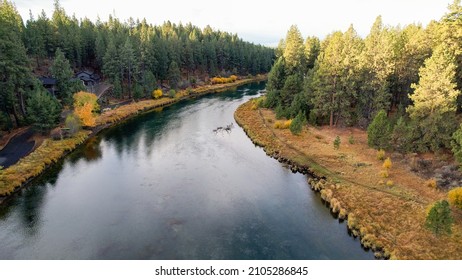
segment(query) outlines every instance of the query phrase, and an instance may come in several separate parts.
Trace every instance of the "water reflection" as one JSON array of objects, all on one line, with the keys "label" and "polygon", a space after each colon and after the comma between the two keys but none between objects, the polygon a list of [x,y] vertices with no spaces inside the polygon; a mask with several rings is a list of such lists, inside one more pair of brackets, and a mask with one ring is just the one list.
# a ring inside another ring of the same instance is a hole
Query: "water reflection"
[{"label": "water reflection", "polygon": [[15,259],[253,259],[299,259],[340,258],[353,259],[372,258],[372,254],[362,251],[358,242],[347,235],[345,226],[332,219],[329,212],[309,189],[304,175],[293,174],[252,144],[243,131],[235,125],[232,133],[214,134],[212,129],[235,122],[232,115],[238,105],[258,93],[265,85],[254,85],[177,104],[162,111],[145,114],[105,132],[70,155],[64,162],[0,208],[0,258]]}]

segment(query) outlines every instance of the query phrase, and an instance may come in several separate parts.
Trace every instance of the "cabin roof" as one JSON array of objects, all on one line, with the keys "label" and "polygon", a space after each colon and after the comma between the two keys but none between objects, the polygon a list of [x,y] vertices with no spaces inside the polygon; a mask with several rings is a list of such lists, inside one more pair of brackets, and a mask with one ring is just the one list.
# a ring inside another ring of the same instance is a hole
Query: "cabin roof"
[{"label": "cabin roof", "polygon": [[56,85],[57,82],[56,79],[49,77],[40,77],[39,79],[42,83],[44,85]]}]

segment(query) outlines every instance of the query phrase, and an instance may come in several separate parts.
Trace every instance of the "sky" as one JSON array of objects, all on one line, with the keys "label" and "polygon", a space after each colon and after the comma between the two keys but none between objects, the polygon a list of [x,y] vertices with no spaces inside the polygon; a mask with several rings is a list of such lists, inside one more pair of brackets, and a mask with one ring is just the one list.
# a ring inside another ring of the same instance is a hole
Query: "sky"
[{"label": "sky", "polygon": [[[191,23],[202,28],[209,24],[213,29],[236,33],[245,40],[259,44],[274,46],[283,38],[291,25],[296,24],[304,37],[311,36],[316,36],[322,39],[331,32],[339,30],[344,32],[352,23],[360,36],[366,36],[377,16],[381,14],[384,24],[393,26],[420,23],[425,26],[432,20],[438,20],[446,13],[448,5],[454,0],[304,0],[265,0],[230,0],[226,1],[212,0],[167,0],[157,1],[135,0],[124,1],[108,0],[60,0],[61,5],[69,16],[74,14],[78,19],[86,17],[94,21],[99,17],[103,22],[108,19],[109,14],[115,14],[120,20],[124,21],[131,17],[135,19],[145,19],[150,23],[159,25],[168,20],[174,23]],[[50,18],[53,10],[53,0],[9,0],[15,3],[18,10],[25,22],[29,17],[29,9],[36,17],[43,9]]]}]

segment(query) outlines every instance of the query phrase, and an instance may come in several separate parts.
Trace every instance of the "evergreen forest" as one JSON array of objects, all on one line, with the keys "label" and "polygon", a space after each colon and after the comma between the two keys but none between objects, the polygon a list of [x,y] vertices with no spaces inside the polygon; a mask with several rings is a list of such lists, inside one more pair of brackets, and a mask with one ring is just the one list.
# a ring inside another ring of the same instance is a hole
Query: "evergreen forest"
[{"label": "evergreen forest", "polygon": [[[74,77],[78,71],[89,69],[103,78],[103,80],[113,86],[113,93],[117,98],[138,99],[151,96],[153,90],[165,86],[174,89],[183,89],[209,83],[212,77],[228,77],[234,75],[246,76],[269,72],[274,59],[274,49],[243,41],[237,35],[215,30],[208,26],[202,29],[191,24],[175,24],[168,21],[159,26],[154,26],[146,21],[132,18],[124,22],[111,15],[107,22],[78,19],[74,16],[69,16],[57,0],[54,3],[54,10],[50,18],[42,11],[37,17],[30,12],[30,18],[24,21],[11,1],[0,0],[0,130],[7,130],[37,122],[37,118],[46,119],[51,128],[59,119],[59,108],[72,105],[72,95],[83,89],[81,82]],[[52,78],[56,80],[56,93],[52,96],[45,96],[40,77]],[[41,112],[38,117],[34,112]]]},{"label": "evergreen forest", "polygon": [[412,24],[405,26],[388,26],[383,23],[381,16],[377,17],[368,35],[362,39],[351,25],[345,32],[335,31],[321,40],[315,37],[308,37],[305,41],[296,25],[290,28],[285,39],[281,40],[276,51],[276,61],[270,72],[267,86],[268,94],[263,106],[273,108],[276,112],[277,117],[292,119],[301,114],[311,125],[350,126],[368,128],[369,145],[378,149],[390,149],[402,152],[453,151],[457,158],[462,161],[462,127],[461,129],[462,87],[462,7],[459,0],[455,0],[448,8],[447,13],[438,21],[432,21],[425,27],[419,24]]}]

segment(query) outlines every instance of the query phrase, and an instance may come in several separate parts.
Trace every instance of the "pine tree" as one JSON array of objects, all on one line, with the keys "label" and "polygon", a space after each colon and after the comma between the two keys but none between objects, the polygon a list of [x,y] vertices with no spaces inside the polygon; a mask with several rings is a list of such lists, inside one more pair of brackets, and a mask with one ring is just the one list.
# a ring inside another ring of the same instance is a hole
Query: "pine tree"
[{"label": "pine tree", "polygon": [[63,52],[58,48],[55,54],[55,58],[51,70],[53,76],[56,80],[57,92],[58,90],[58,96],[64,104],[69,105],[72,103],[72,97],[73,83],[71,80],[74,74],[71,68],[69,61],[65,57]]},{"label": "pine tree", "polygon": [[292,133],[293,134],[297,135],[300,134],[303,128],[303,127],[306,123],[306,118],[303,112],[299,112],[295,118],[292,121],[289,128]]},{"label": "pine tree", "polygon": [[289,74],[296,74],[300,72],[305,70],[306,66],[305,48],[302,36],[297,26],[296,25],[292,25],[287,33],[285,41],[285,46],[284,50],[282,54],[285,60],[287,68]]},{"label": "pine tree", "polygon": [[314,66],[316,60],[320,52],[321,46],[320,40],[316,37],[308,37],[305,42],[305,50],[306,64],[307,70],[312,69]]},{"label": "pine tree", "polygon": [[271,70],[268,76],[267,89],[269,91],[277,90],[281,90],[283,87],[285,83],[286,75],[286,69],[285,62],[284,58],[280,57],[281,58],[278,58]]},{"label": "pine tree", "polygon": [[420,69],[419,74],[420,77],[419,84],[413,84],[412,88],[416,91],[409,97],[414,103],[406,109],[417,125],[417,129],[421,132],[421,142],[424,147],[428,147],[429,150],[436,151],[442,148],[451,148],[450,142],[451,137],[456,129],[455,115],[457,107],[457,98],[460,94],[460,91],[456,89],[456,84],[454,81],[456,68],[451,55],[446,52],[444,45],[440,45],[435,51],[431,57],[425,61],[425,66]]},{"label": "pine tree", "polygon": [[389,147],[392,128],[385,111],[381,109],[377,114],[367,129],[368,141],[368,146],[378,149],[385,149]]},{"label": "pine tree", "polygon": [[451,234],[452,230],[451,229],[453,222],[453,220],[450,209],[449,204],[446,200],[441,200],[443,201],[438,201],[432,206],[428,212],[426,219],[425,226],[430,230],[436,235],[445,234]]},{"label": "pine tree", "polygon": [[27,105],[28,119],[37,130],[41,132],[44,132],[54,127],[59,121],[60,114],[61,112],[61,108],[57,100],[42,88],[38,87],[32,94],[27,101]]},{"label": "pine tree", "polygon": [[113,39],[110,36],[106,52],[103,58],[103,67],[102,69],[103,73],[109,80],[109,81],[114,84],[118,79],[120,86],[121,72],[121,64],[118,58],[118,52]]},{"label": "pine tree", "polygon": [[174,61],[172,61],[169,67],[168,72],[168,79],[171,87],[175,89],[177,88],[179,83],[181,79],[181,73],[177,63]]},{"label": "pine tree", "polygon": [[362,106],[361,113],[366,119],[370,119],[375,113],[381,110],[389,110],[391,102],[391,95],[388,81],[394,67],[393,54],[393,38],[391,33],[383,25],[381,16],[379,16],[374,23],[369,34],[364,41],[364,50],[361,55],[360,64],[362,72],[362,86],[360,100]]},{"label": "pine tree", "polygon": [[419,73],[420,79],[418,84],[413,84],[414,93],[409,96],[413,102],[413,106],[409,106],[407,110],[411,117],[415,119],[425,118],[432,115],[441,115],[447,113],[455,113],[456,109],[456,101],[460,91],[456,89],[455,76],[455,71],[456,67],[451,56],[445,50],[445,46],[442,45],[437,48],[432,56],[425,61],[425,66],[420,69]]},{"label": "pine tree", "polygon": [[131,99],[132,97],[132,82],[134,81],[134,77],[137,72],[136,66],[137,64],[137,59],[131,42],[129,37],[128,36],[125,42],[125,43],[120,51],[120,56],[121,64],[124,75],[124,76],[127,80],[128,84],[128,91],[129,95],[128,98]]},{"label": "pine tree", "polygon": [[8,123],[16,126],[20,125],[26,114],[25,105],[25,97],[26,87],[33,80],[30,69],[29,62],[24,45],[21,39],[23,32],[22,20],[14,5],[7,0],[1,0],[0,3],[0,108],[6,117]]},{"label": "pine tree", "polygon": [[396,123],[393,129],[393,131],[391,137],[391,142],[393,149],[397,150],[397,151],[402,153],[409,152],[411,148],[411,144],[409,140],[410,136],[409,133],[410,133],[408,125],[403,117],[400,117]]},{"label": "pine tree", "polygon": [[311,82],[313,93],[313,105],[317,113],[322,117],[329,117],[329,126],[335,126],[342,118],[348,121],[351,119],[350,112],[351,105],[355,102],[357,91],[355,87],[358,79],[358,61],[360,53],[362,49],[362,42],[352,25],[346,33],[336,32],[327,37],[316,62]]}]

